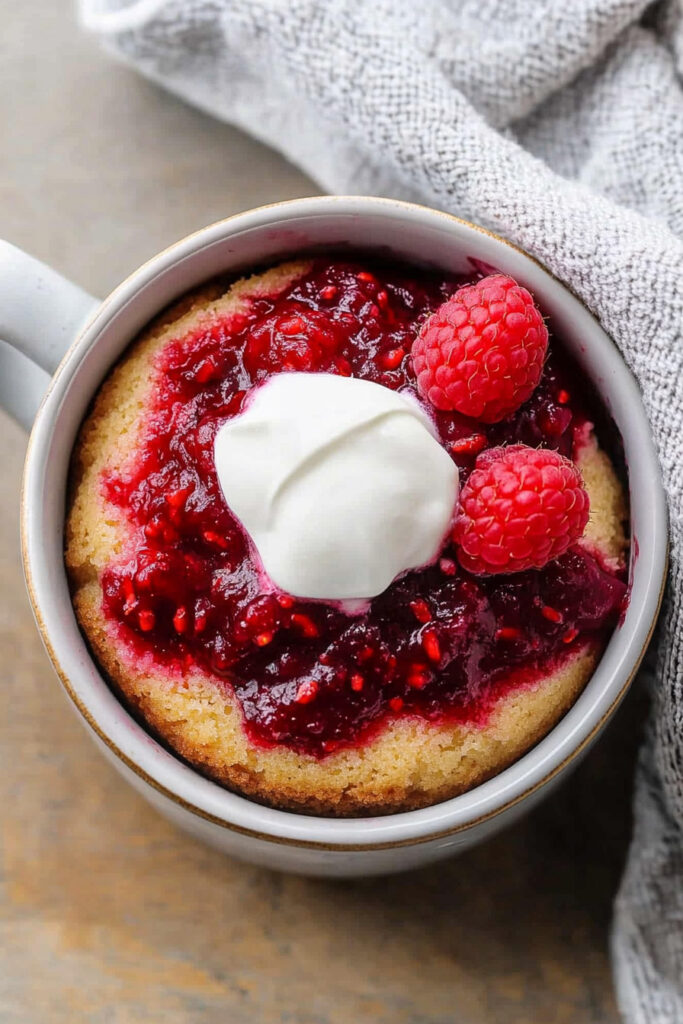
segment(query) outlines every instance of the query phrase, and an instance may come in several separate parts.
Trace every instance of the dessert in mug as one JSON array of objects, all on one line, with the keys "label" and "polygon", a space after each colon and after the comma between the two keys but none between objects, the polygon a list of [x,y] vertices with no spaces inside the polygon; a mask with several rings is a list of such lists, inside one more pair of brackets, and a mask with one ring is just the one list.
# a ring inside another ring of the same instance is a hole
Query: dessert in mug
[{"label": "dessert in mug", "polygon": [[237,792],[272,806],[328,815],[373,815],[425,806],[463,792],[503,769],[544,736],[576,699],[592,672],[625,603],[626,504],[613,428],[592,389],[550,329],[527,290],[505,275],[474,270],[468,280],[402,265],[332,255],[285,263],[237,281],[216,281],[178,301],[142,333],[103,382],[74,449],[66,535],[66,559],[76,613],[94,655],[116,691],[154,734],[197,769]]}]

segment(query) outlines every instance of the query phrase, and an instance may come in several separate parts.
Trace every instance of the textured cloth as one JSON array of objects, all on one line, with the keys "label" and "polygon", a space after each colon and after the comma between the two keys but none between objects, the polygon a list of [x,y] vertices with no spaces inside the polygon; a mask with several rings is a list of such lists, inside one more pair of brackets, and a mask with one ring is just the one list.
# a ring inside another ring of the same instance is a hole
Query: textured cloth
[{"label": "textured cloth", "polygon": [[678,2],[651,5],[639,0],[382,0],[136,0],[81,0],[81,20],[114,52],[191,102],[278,147],[329,191],[382,194],[421,201],[488,226],[535,255],[581,296],[616,342],[639,381],[659,447],[671,507],[672,566],[657,651],[648,674],[653,696],[652,718],[636,781],[634,838],[615,910],[612,948],[617,994],[624,1019],[635,1024],[683,1023],[683,589],[683,323],[683,11]]}]

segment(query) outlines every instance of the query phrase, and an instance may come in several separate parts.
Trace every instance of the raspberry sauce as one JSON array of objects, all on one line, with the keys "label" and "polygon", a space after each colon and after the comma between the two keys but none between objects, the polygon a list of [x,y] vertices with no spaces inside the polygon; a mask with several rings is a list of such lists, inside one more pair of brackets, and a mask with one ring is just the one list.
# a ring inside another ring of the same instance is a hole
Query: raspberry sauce
[{"label": "raspberry sauce", "polygon": [[[213,441],[220,424],[238,413],[250,389],[277,371],[322,371],[362,377],[395,389],[416,386],[408,355],[419,324],[463,281],[387,264],[318,259],[307,275],[276,297],[253,300],[247,313],[218,320],[167,345],[157,359],[155,384],[138,453],[123,475],[107,474],[102,482],[106,499],[125,511],[132,530],[125,556],[101,575],[106,617],[133,658],[153,657],[160,672],[177,679],[195,666],[235,692],[252,742],[281,745],[320,757],[344,745],[360,742],[390,716],[409,714],[432,720],[482,721],[500,690],[532,681],[586,642],[602,642],[617,620],[626,592],[624,580],[604,570],[593,558],[575,548],[542,569],[503,577],[473,577],[459,568],[449,543],[436,565],[408,573],[372,602],[364,613],[350,616],[334,606],[264,591],[247,539],[223,500],[214,470]],[[441,441],[458,465],[463,484],[478,453],[487,447],[512,442],[551,447],[571,456],[576,438],[601,411],[586,403],[587,387],[553,338],[539,388],[517,412],[503,422],[489,426],[450,412],[435,415]]]}]

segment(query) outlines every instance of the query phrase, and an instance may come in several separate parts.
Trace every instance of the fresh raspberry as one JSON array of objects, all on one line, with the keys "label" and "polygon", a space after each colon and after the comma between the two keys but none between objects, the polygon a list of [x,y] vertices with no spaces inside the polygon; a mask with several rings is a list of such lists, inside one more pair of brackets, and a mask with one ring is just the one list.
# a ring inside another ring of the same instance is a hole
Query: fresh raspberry
[{"label": "fresh raspberry", "polygon": [[589,515],[589,499],[578,470],[572,462],[554,450],[529,448],[523,444],[490,449],[479,456],[460,496],[460,511],[457,517],[453,535],[462,567],[475,574],[509,573],[543,566],[566,551],[583,534]]},{"label": "fresh raspberry", "polygon": [[497,422],[514,411],[531,396],[541,377],[548,341],[548,333],[542,317],[529,292],[508,276],[498,274],[486,277],[472,285],[462,287],[427,320],[412,346],[412,360],[420,394],[439,410],[453,410],[487,423]]}]

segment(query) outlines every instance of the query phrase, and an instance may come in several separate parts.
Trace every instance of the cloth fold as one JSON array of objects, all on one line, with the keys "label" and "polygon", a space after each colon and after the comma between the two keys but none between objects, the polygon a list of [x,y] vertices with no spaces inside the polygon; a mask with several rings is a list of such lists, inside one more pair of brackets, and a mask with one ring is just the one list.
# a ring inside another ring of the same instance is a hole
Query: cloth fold
[{"label": "cloth fold", "polygon": [[683,10],[678,0],[649,4],[643,0],[443,0],[417,4],[412,0],[326,0],[80,0],[82,21],[113,52],[187,100],[277,147],[329,191],[378,194],[417,200],[461,215],[499,232],[535,255],[583,299],[618,345],[640,384],[656,438],[670,503],[672,544],[670,577],[654,664],[648,674],[653,698],[652,719],[640,761],[635,794],[635,832],[615,909],[612,944],[615,983],[622,1016],[630,1024],[681,1024],[683,1014],[683,464]]}]

